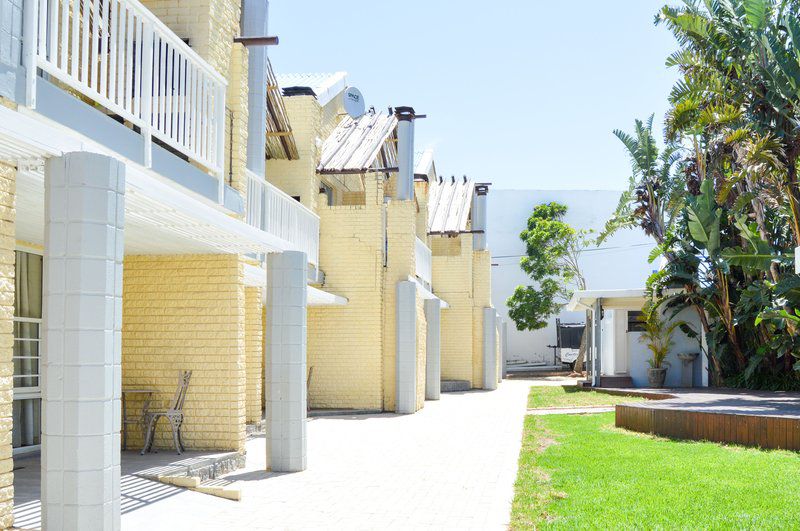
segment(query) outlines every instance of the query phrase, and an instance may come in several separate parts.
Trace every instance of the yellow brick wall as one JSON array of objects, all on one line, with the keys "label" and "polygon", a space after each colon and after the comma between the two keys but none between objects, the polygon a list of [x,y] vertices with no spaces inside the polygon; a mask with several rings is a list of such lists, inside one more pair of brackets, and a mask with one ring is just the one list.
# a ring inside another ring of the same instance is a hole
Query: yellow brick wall
[{"label": "yellow brick wall", "polygon": [[474,251],[473,256],[473,300],[474,304],[473,315],[473,387],[482,387],[483,377],[483,309],[491,306],[491,263],[490,252],[486,251]]},{"label": "yellow brick wall", "polygon": [[430,246],[427,223],[428,221],[428,203],[429,183],[425,181],[415,181],[414,185],[415,191],[415,200],[417,204],[416,229],[416,235],[424,242]]},{"label": "yellow brick wall", "polygon": [[448,303],[449,307],[441,312],[441,378],[447,380],[468,380],[474,388],[477,382],[473,376],[473,313],[474,309],[473,294],[473,258],[472,235],[464,234],[454,238],[435,236],[431,239],[433,258],[433,285],[435,293]]},{"label": "yellow brick wall", "polygon": [[247,187],[247,178],[245,173],[247,158],[248,87],[247,83],[248,69],[248,51],[242,44],[234,44],[232,50],[232,56],[227,77],[228,81],[226,100],[226,119],[225,174],[226,182],[246,197]]},{"label": "yellow brick wall", "polygon": [[245,287],[245,339],[246,361],[246,423],[258,423],[262,418],[263,382],[263,351],[264,347],[262,289],[255,287]]},{"label": "yellow brick wall", "polygon": [[9,529],[13,522],[12,510],[14,493],[13,480],[12,438],[13,360],[12,362],[13,342],[13,323],[15,288],[14,274],[15,222],[15,180],[16,176],[14,168],[0,164],[0,314],[3,318],[0,322],[0,528]]},{"label": "yellow brick wall", "polygon": [[[243,265],[237,255],[198,255],[160,256],[126,256],[124,263],[123,295],[122,368],[123,387],[157,389],[160,401],[169,402],[177,386],[178,370],[193,370],[184,410],[186,416],[183,432],[186,448],[243,451],[245,434],[246,361],[245,346],[245,291]],[[156,441],[161,446],[171,445],[169,428],[162,422]],[[131,429],[130,444],[141,444],[141,436]]]},{"label": "yellow brick wall", "polygon": [[417,343],[417,358],[416,401],[416,410],[423,409],[425,400],[426,372],[427,353],[426,349],[427,331],[427,323],[424,308],[424,299],[418,296],[416,303],[417,325],[416,337]]},{"label": "yellow brick wall", "polygon": [[307,352],[309,369],[313,368],[308,397],[312,408],[324,408],[383,409],[382,382],[383,363],[382,354],[383,260],[382,182],[372,177],[367,177],[366,205],[323,207],[318,210],[321,219],[320,260],[326,275],[325,290],[348,298],[348,304],[344,306],[310,307],[308,311],[308,333]]},{"label": "yellow brick wall", "polygon": [[319,179],[316,174],[316,168],[318,163],[320,146],[316,142],[322,123],[322,110],[314,96],[293,96],[284,98],[286,109],[292,128],[299,155],[299,160],[271,159],[267,161],[266,170],[266,180],[275,185],[290,196],[299,196],[302,204],[308,208],[316,212],[318,199]]},{"label": "yellow brick wall", "polygon": [[384,408],[389,411],[395,410],[396,404],[396,304],[397,282],[406,281],[415,273],[415,261],[416,205],[414,201],[400,201],[392,200],[386,206],[387,234],[387,263],[384,280],[384,330],[383,363],[384,367],[383,380]]},{"label": "yellow brick wall", "polygon": [[267,180],[291,196],[299,196],[302,204],[316,213],[325,204],[324,197],[319,194],[321,179],[316,173],[322,144],[341,119],[343,110],[340,98],[334,98],[322,108],[314,96],[293,96],[284,98],[287,115],[291,124],[296,145],[298,149],[299,159],[293,161],[278,159],[267,160]]}]

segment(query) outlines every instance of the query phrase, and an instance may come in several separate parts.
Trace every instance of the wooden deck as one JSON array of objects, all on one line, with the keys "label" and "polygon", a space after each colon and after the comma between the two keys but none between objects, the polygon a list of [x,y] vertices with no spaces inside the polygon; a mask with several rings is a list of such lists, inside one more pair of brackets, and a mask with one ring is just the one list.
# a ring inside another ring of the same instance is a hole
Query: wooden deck
[{"label": "wooden deck", "polygon": [[616,405],[616,427],[678,439],[701,440],[773,449],[800,451],[800,395],[792,393],[751,393],[732,391],[676,392],[672,398],[642,403]]}]

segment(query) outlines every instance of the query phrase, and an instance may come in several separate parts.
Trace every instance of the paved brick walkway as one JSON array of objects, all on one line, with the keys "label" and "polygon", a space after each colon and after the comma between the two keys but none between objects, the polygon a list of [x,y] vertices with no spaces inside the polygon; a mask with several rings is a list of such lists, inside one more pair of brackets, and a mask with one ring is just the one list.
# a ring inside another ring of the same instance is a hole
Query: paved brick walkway
[{"label": "paved brick walkway", "polygon": [[415,415],[401,416],[387,414],[352,417],[315,418],[308,422],[309,450],[308,470],[302,473],[277,475],[264,473],[264,441],[261,437],[248,442],[248,467],[227,477],[243,490],[240,503],[132,478],[123,487],[123,528],[153,531],[163,529],[219,530],[260,529],[402,529],[501,529],[508,524],[528,389],[532,381],[505,381],[497,391],[444,394],[439,402],[426,402],[425,408]]}]

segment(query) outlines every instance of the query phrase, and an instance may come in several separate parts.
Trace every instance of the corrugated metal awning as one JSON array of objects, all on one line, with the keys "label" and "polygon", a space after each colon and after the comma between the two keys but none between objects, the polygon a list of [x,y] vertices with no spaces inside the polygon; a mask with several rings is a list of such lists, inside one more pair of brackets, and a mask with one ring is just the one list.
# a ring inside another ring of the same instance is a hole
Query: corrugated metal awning
[{"label": "corrugated metal awning", "polygon": [[433,234],[454,234],[466,232],[470,215],[475,183],[470,179],[465,178],[459,179],[451,178],[449,179],[440,179],[430,183],[428,209],[428,233]]},{"label": "corrugated metal awning", "polygon": [[356,119],[347,116],[338,125],[324,143],[317,172],[327,174],[340,174],[365,173],[371,170],[397,167],[397,148],[395,140],[397,120],[394,115],[368,113]]}]

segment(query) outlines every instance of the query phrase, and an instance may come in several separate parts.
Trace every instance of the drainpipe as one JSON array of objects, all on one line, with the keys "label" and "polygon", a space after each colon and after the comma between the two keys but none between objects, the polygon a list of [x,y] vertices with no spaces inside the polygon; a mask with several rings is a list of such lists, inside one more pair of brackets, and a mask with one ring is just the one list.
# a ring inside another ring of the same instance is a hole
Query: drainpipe
[{"label": "drainpipe", "polygon": [[[252,171],[258,176],[265,178],[267,103],[267,47],[262,45],[248,46],[248,83],[247,168]],[[243,0],[243,5],[241,29],[243,37],[262,37],[267,35],[268,13],[269,0]]]},{"label": "drainpipe", "polygon": [[480,251],[487,250],[487,245],[486,233],[487,227],[487,196],[489,185],[485,183],[476,183],[473,199],[472,225],[473,235],[473,249]]},{"label": "drainpipe", "polygon": [[397,146],[398,156],[398,176],[396,190],[396,199],[402,201],[414,199],[414,123],[416,116],[414,109],[411,107],[395,107],[395,115],[398,120],[397,130],[398,142]]}]

